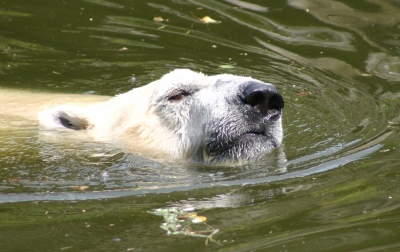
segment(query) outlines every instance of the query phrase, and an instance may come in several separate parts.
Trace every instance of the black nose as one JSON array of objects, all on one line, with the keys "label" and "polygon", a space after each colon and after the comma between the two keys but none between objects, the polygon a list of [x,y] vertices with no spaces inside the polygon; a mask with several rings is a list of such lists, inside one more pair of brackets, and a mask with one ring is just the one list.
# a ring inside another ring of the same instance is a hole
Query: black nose
[{"label": "black nose", "polygon": [[257,82],[249,82],[245,87],[243,91],[239,96],[244,103],[249,105],[263,117],[267,120],[271,120],[278,119],[281,114],[281,110],[284,106],[284,102],[283,98],[276,89],[274,85]]}]

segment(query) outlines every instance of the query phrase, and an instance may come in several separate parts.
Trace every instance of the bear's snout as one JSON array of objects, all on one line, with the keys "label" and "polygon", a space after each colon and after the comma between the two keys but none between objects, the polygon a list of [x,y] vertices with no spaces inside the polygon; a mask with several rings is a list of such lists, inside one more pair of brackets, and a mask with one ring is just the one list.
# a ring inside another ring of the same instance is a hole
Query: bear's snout
[{"label": "bear's snout", "polygon": [[249,82],[244,88],[242,93],[239,96],[243,103],[250,106],[251,108],[263,117],[265,121],[275,120],[279,118],[281,114],[281,110],[284,106],[284,101],[282,95],[277,91],[276,87],[271,84],[267,84],[259,82]]}]

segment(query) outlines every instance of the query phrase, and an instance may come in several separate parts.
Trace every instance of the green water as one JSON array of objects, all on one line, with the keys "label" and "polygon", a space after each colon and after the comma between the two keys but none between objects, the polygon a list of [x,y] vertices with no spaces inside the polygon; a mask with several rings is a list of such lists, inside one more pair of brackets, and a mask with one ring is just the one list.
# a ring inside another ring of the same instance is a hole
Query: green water
[{"label": "green water", "polygon": [[[21,90],[67,93],[92,93],[104,95],[115,95],[150,82],[175,68],[188,68],[209,74],[228,73],[251,76],[275,84],[285,97],[284,122],[284,143],[281,148],[256,164],[239,167],[208,167],[192,164],[160,163],[95,142],[61,142],[46,134],[39,133],[36,125],[0,117],[0,251],[400,251],[400,147],[398,143],[400,119],[400,4],[396,1],[370,0],[344,1],[311,0],[263,1],[218,0],[132,1],[125,0],[45,1],[4,0],[0,4],[0,87]],[[173,210],[207,217],[206,223],[191,223],[193,215],[179,217],[183,222],[173,221]],[[207,15],[217,23],[204,23],[200,19]],[[163,22],[156,22],[155,17],[162,17]]]}]

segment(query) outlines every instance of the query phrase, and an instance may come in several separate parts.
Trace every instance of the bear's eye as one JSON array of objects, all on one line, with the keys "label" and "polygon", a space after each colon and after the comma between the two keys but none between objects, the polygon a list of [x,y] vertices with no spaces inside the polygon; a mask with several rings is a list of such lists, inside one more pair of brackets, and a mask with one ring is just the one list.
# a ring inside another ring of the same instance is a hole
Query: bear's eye
[{"label": "bear's eye", "polygon": [[168,98],[169,101],[178,101],[184,98],[185,97],[190,95],[191,94],[187,92],[182,90],[178,90],[174,92],[169,95]]}]

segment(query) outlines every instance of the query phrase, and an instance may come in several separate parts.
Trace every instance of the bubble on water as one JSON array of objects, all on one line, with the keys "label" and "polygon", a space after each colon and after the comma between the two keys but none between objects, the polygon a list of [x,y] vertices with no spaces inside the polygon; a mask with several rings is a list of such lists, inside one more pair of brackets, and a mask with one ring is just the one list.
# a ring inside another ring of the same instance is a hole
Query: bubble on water
[{"label": "bubble on water", "polygon": [[121,242],[121,238],[115,237],[117,238],[113,238],[113,241],[116,242]]}]

